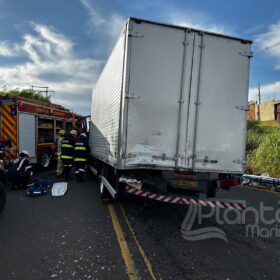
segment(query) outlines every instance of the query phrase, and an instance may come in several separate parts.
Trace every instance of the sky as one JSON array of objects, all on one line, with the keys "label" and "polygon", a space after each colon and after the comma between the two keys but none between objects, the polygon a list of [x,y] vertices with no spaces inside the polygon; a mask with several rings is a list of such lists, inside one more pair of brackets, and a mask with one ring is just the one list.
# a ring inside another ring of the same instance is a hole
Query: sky
[{"label": "sky", "polygon": [[254,41],[252,48],[255,55],[251,61],[249,100],[255,100],[257,95],[257,85],[260,84],[261,94],[261,100],[280,99],[280,0],[268,0],[264,1],[256,0],[175,0],[171,1],[159,0],[116,1],[101,0],[0,0],[0,89],[29,88],[33,85],[40,86],[48,86],[50,90],[56,91],[52,94],[51,100],[68,108],[78,113],[86,115],[90,113],[91,93],[102,69],[127,18],[136,17],[206,30],[249,39]]}]

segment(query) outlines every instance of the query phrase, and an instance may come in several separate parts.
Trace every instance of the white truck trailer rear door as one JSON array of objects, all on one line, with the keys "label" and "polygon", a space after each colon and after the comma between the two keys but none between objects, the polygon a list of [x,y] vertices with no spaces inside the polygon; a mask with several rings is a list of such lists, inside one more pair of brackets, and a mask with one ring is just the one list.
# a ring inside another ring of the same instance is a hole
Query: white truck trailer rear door
[{"label": "white truck trailer rear door", "polygon": [[211,171],[235,173],[243,173],[246,138],[246,113],[248,96],[249,65],[251,53],[251,44],[243,41],[210,34],[195,33],[195,44],[193,56],[194,60],[193,65],[190,93],[190,104],[196,105],[190,107],[186,138],[186,153],[184,156],[187,161],[192,162],[192,169],[200,171]]},{"label": "white truck trailer rear door", "polygon": [[130,21],[129,26],[129,45],[131,53],[130,55],[128,84],[126,90],[127,108],[127,129],[126,148],[126,166],[143,165],[150,165],[171,167],[175,167],[176,161],[176,150],[178,123],[178,113],[182,72],[184,30],[180,30],[169,27],[157,26],[143,22],[139,24]]},{"label": "white truck trailer rear door", "polygon": [[128,55],[127,72],[125,89],[126,105],[125,165],[129,167],[140,165],[176,168],[187,170],[239,173],[243,171],[246,130],[246,114],[249,72],[250,42],[223,36],[142,21],[137,22],[132,20],[129,24]]}]

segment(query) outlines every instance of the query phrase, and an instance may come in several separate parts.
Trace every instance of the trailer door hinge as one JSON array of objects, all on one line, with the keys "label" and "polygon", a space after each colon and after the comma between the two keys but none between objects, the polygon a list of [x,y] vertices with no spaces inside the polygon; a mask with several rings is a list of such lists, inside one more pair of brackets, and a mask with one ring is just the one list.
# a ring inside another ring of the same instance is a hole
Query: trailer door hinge
[{"label": "trailer door hinge", "polygon": [[128,36],[131,37],[139,38],[143,38],[145,36],[143,34],[139,34],[137,31],[129,30]]},{"label": "trailer door hinge", "polygon": [[207,157],[209,156],[207,156],[203,159],[195,159],[195,162],[199,162],[204,164],[211,163],[218,163],[218,160],[212,160]]},{"label": "trailer door hinge", "polygon": [[235,106],[236,109],[244,111],[249,111],[249,107],[247,106]]},{"label": "trailer door hinge", "polygon": [[246,160],[244,159],[240,160],[239,158],[238,160],[234,160],[231,162],[238,164],[245,165],[246,164]]},{"label": "trailer door hinge", "polygon": [[253,57],[253,52],[248,52],[244,51],[246,52],[239,52],[239,55],[244,56],[249,58]]}]

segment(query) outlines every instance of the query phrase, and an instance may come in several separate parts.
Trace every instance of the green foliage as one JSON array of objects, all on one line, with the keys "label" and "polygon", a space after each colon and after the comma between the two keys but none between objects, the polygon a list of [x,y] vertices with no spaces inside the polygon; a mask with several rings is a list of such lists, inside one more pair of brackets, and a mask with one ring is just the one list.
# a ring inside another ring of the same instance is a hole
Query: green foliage
[{"label": "green foliage", "polygon": [[256,120],[249,120],[251,121],[247,121],[247,129],[248,131],[255,128],[259,125],[260,122]]},{"label": "green foliage", "polygon": [[262,133],[261,133],[258,131],[253,130],[249,130],[247,133],[246,154],[247,152],[247,154],[258,148],[261,142],[262,137]]},{"label": "green foliage", "polygon": [[276,127],[268,127],[254,126],[248,131],[247,140],[247,172],[253,173],[255,174],[268,173],[272,176],[276,177],[280,177],[280,129]]},{"label": "green foliage", "polygon": [[[262,127],[257,125],[257,121],[256,123],[252,125],[250,129],[247,130],[247,137],[246,150],[246,154],[250,153],[253,150],[258,148],[262,140],[262,137],[268,133],[270,133],[271,128],[269,127]],[[246,126],[249,127],[249,126],[250,125]]]},{"label": "green foliage", "polygon": [[33,99],[42,101],[46,102],[50,102],[50,97],[47,98],[42,96],[41,94],[36,92],[31,89],[25,89],[21,90],[19,89],[16,89],[12,90],[4,91],[6,90],[0,90],[0,96],[9,96],[20,97]]},{"label": "green foliage", "polygon": [[278,123],[275,119],[274,121],[264,121],[260,122],[259,126],[268,127],[266,126],[278,127]]}]

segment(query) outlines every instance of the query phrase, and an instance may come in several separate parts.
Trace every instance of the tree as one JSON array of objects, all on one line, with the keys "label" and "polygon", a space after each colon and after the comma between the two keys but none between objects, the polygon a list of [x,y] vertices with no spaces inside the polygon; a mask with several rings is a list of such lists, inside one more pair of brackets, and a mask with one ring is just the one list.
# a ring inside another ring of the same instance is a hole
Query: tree
[{"label": "tree", "polygon": [[18,89],[14,89],[12,90],[0,90],[0,96],[7,96],[20,97],[33,99],[42,101],[50,103],[50,97],[44,97],[39,93],[31,89],[21,89],[23,90]]}]

